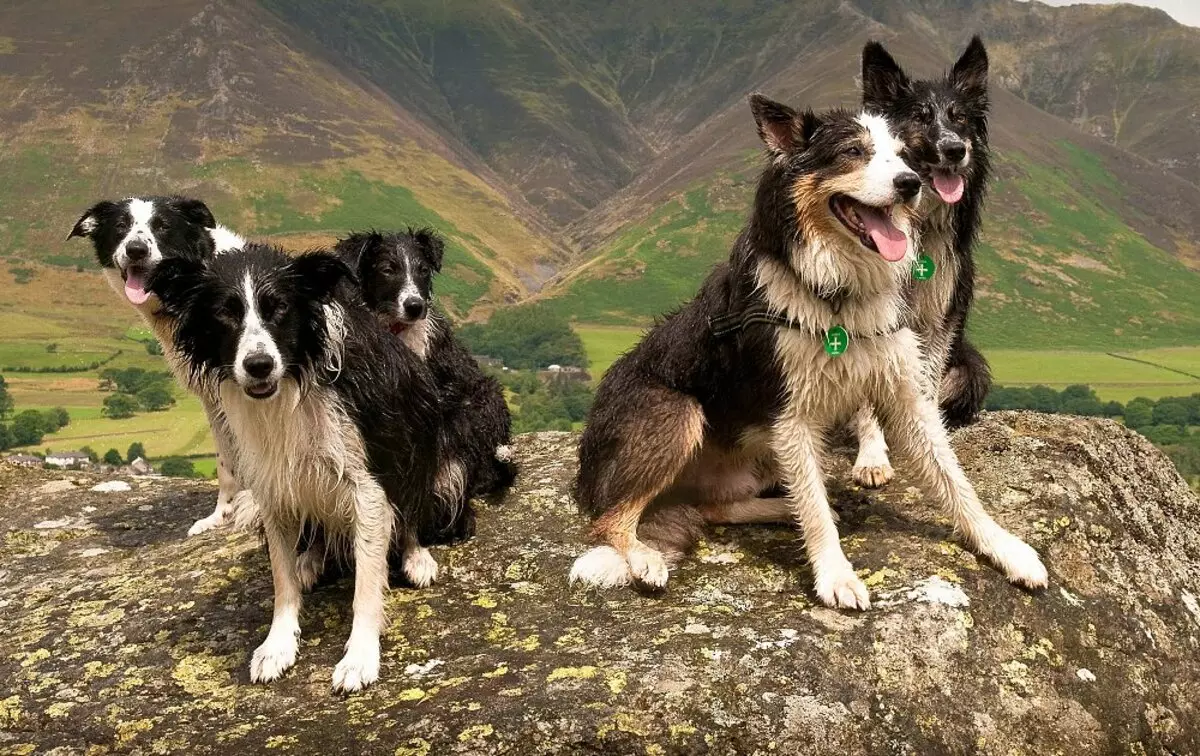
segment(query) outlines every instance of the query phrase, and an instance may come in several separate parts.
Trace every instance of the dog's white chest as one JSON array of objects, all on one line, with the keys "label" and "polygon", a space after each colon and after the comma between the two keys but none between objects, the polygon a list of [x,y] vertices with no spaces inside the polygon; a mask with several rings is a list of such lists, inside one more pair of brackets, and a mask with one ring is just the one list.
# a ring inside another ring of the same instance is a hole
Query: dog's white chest
[{"label": "dog's white chest", "polygon": [[955,240],[952,214],[949,205],[939,202],[931,210],[922,229],[921,240],[921,251],[930,257],[936,267],[932,277],[926,280],[913,280],[910,285],[914,329],[921,333],[927,333],[941,327],[951,302],[958,273],[959,262],[954,249]]}]

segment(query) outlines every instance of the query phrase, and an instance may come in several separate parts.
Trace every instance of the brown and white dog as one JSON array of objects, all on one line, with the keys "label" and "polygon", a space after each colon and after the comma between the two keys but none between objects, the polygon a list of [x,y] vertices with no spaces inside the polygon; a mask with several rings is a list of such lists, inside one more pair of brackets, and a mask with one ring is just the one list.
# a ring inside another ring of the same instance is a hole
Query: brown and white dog
[{"label": "brown and white dog", "polygon": [[[905,324],[905,288],[916,253],[922,181],[900,156],[905,146],[886,117],[865,112],[800,112],[755,94],[750,105],[770,160],[760,179],[751,216],[726,262],[713,270],[694,299],[653,328],[636,348],[615,363],[600,384],[581,444],[576,496],[581,508],[596,519],[591,535],[601,543],[576,560],[570,578],[600,587],[634,583],[655,589],[667,585],[669,565],[694,543],[700,524],[793,520],[801,528],[820,600],[833,607],[868,608],[870,594],[843,552],[823,481],[822,462],[825,433],[847,422],[865,403],[874,406],[891,447],[907,460],[928,497],[946,509],[963,538],[1018,584],[1044,587],[1048,576],[1036,552],[987,515],[959,464],[926,383],[918,339]],[[781,487],[786,497],[766,500],[759,495]]]}]

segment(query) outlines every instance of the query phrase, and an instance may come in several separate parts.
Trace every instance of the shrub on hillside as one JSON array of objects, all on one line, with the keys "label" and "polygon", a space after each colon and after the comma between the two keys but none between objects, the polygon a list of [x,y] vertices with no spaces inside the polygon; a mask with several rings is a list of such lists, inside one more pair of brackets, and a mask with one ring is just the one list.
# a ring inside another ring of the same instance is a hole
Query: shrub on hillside
[{"label": "shrub on hillside", "polygon": [[126,455],[126,461],[131,464],[139,457],[146,459],[146,452],[142,442],[133,442],[128,449]]},{"label": "shrub on hillside", "polygon": [[35,410],[27,410],[15,415],[10,427],[13,446],[26,446],[40,443],[45,434],[45,420],[42,414]]},{"label": "shrub on hillside", "polygon": [[163,461],[159,466],[159,472],[165,476],[183,478],[193,478],[198,477],[192,461],[180,458],[170,458]]},{"label": "shrub on hillside", "polygon": [[123,461],[119,452],[115,449],[110,449],[103,455],[103,462],[108,465],[113,466],[120,466]]},{"label": "shrub on hillside", "polygon": [[117,393],[104,398],[102,412],[103,416],[113,419],[121,419],[133,417],[138,407],[137,400],[133,397],[123,393]]}]

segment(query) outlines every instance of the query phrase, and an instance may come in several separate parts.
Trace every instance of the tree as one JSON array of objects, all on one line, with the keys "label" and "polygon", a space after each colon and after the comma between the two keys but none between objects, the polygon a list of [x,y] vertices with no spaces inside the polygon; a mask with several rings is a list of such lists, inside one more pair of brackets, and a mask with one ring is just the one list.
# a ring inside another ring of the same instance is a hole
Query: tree
[{"label": "tree", "polygon": [[48,433],[52,433],[68,425],[70,421],[70,416],[67,410],[62,407],[55,407],[43,413],[46,421],[46,428]]},{"label": "tree", "polygon": [[1028,408],[1042,412],[1055,413],[1060,412],[1061,404],[1061,398],[1058,392],[1053,389],[1043,385],[1037,385],[1028,390],[1032,401],[1032,406]]},{"label": "tree", "polygon": [[128,449],[126,456],[126,462],[132,464],[138,457],[145,459],[146,455],[145,448],[141,442],[133,442]]},{"label": "tree", "polygon": [[35,410],[27,410],[16,415],[11,425],[11,431],[14,446],[27,446],[41,443],[42,439],[45,434],[44,429],[45,421],[41,413]]},{"label": "tree", "polygon": [[1159,399],[1153,410],[1152,415],[1154,424],[1159,425],[1185,426],[1189,424],[1190,418],[1190,409],[1183,400],[1172,398]]},{"label": "tree", "polygon": [[0,451],[4,451],[10,449],[13,444],[12,434],[8,425],[0,424]]},{"label": "tree", "polygon": [[121,419],[133,416],[138,407],[136,399],[126,394],[118,393],[106,397],[103,403],[102,414],[111,419]]},{"label": "tree", "polygon": [[1125,414],[1125,408],[1121,406],[1121,402],[1110,402],[1104,405],[1104,417],[1119,417]]},{"label": "tree", "polygon": [[536,304],[498,310],[485,324],[467,324],[458,332],[474,353],[499,358],[510,368],[523,369],[544,368],[552,364],[584,367],[587,363],[585,350],[579,336],[572,330],[568,321],[543,304]]},{"label": "tree", "polygon": [[45,352],[52,354],[57,353],[58,349],[58,343],[50,343],[45,346]]},{"label": "tree", "polygon": [[123,461],[119,452],[115,449],[110,449],[104,454],[103,459],[104,463],[111,466],[120,466]]},{"label": "tree", "polygon": [[5,420],[14,407],[14,402],[11,396],[8,392],[7,386],[3,376],[0,376],[0,421]]},{"label": "tree", "polygon": [[163,461],[159,467],[159,471],[164,475],[170,477],[192,478],[197,476],[192,461],[186,459],[176,458],[170,458]]},{"label": "tree", "polygon": [[166,409],[175,403],[174,397],[165,384],[154,384],[140,390],[136,395],[138,404],[146,411],[158,411]]},{"label": "tree", "polygon": [[1137,397],[1125,405],[1124,422],[1127,427],[1137,429],[1153,425],[1153,411],[1156,404],[1153,400],[1143,397]]},{"label": "tree", "polygon": [[99,458],[96,452],[89,446],[83,446],[78,450],[82,453],[86,454],[88,457],[90,462],[95,463],[99,461]]},{"label": "tree", "polygon": [[164,353],[161,344],[156,340],[152,339],[152,340],[145,342],[145,347],[148,354],[155,356],[162,356]]}]

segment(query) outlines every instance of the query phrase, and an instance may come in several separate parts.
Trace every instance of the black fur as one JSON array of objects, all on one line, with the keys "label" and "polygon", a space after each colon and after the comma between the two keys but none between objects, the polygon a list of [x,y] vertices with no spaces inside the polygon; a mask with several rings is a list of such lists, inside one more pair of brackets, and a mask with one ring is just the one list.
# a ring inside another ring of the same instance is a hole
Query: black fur
[{"label": "black fur", "polygon": [[[473,521],[474,514],[469,498],[491,495],[507,487],[514,481],[515,469],[510,461],[497,459],[497,449],[511,442],[511,419],[500,382],[484,374],[465,346],[455,338],[450,323],[441,312],[431,306],[433,274],[440,270],[444,244],[438,233],[428,229],[410,230],[404,232],[356,233],[338,242],[336,251],[355,271],[367,306],[376,313],[388,329],[429,327],[431,331],[425,358],[434,377],[441,401],[443,430],[442,460],[457,460],[466,470],[466,482],[462,512]],[[425,304],[425,323],[407,319],[398,298],[410,281]],[[460,522],[449,526],[452,534],[461,530]]]},{"label": "black fur", "polygon": [[[363,439],[369,470],[381,484],[402,523],[421,532],[434,528],[445,518],[432,493],[436,467],[435,447],[440,427],[438,400],[433,378],[425,364],[381,330],[375,317],[363,304],[348,266],[332,254],[317,251],[293,259],[277,248],[250,243],[239,255],[218,256],[207,264],[187,259],[170,259],[160,264],[149,284],[169,314],[177,319],[176,346],[196,377],[212,376],[220,380],[232,379],[241,313],[240,290],[247,273],[252,279],[260,311],[286,365],[287,375],[306,387],[325,386],[333,392]],[[340,368],[334,371],[325,361],[329,336],[325,303],[342,306],[345,331]],[[402,551],[403,542],[397,539],[394,552]],[[398,539],[405,528],[396,528]]]},{"label": "black fur", "polygon": [[949,427],[971,424],[982,408],[991,383],[990,371],[983,356],[965,340],[964,332],[974,296],[975,269],[972,251],[978,239],[983,205],[991,172],[988,138],[988,55],[980,38],[976,35],[950,71],[940,79],[912,80],[879,42],[868,42],[863,51],[863,104],[866,109],[887,115],[897,125],[908,148],[905,157],[929,186],[933,171],[947,160],[942,147],[956,138],[972,141],[971,161],[964,175],[967,184],[963,198],[953,206],[954,251],[960,262],[950,305],[945,314],[947,327],[954,333],[947,370],[960,370],[966,377],[959,383],[967,389],[959,395],[943,395],[941,409]]}]

